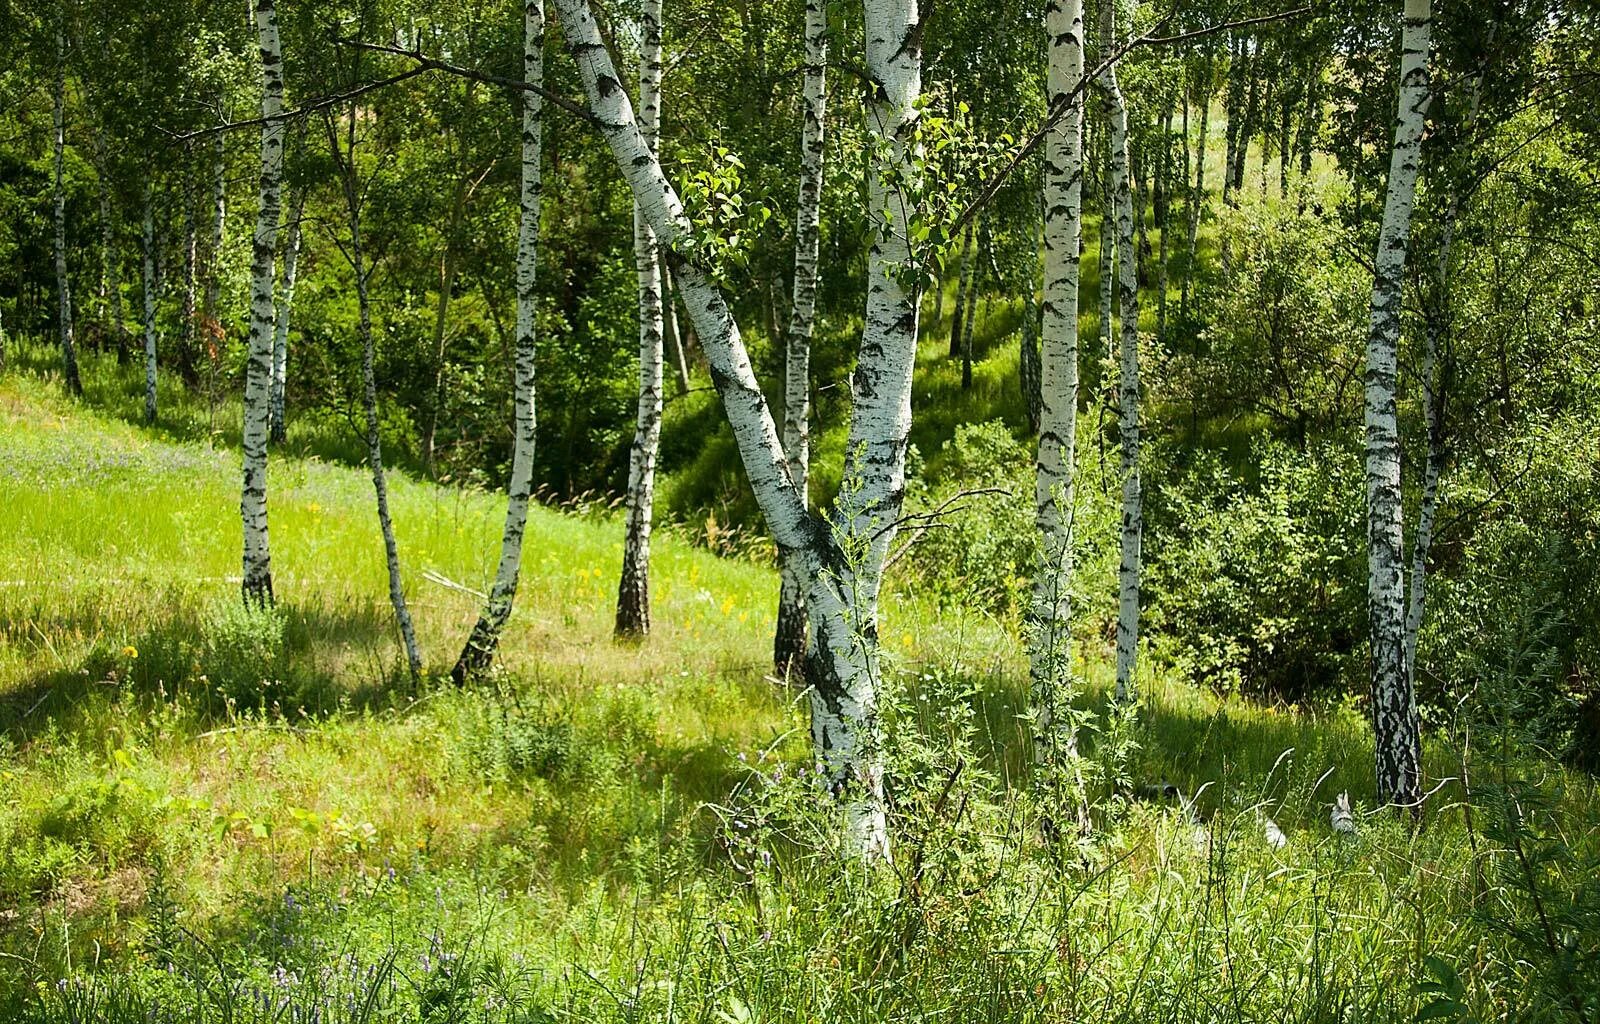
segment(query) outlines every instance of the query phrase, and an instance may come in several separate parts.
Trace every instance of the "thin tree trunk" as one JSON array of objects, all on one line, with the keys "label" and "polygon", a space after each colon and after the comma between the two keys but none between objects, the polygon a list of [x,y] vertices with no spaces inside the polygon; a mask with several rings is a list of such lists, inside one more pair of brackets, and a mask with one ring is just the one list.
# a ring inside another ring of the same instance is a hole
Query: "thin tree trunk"
[{"label": "thin tree trunk", "polygon": [[289,205],[288,219],[284,227],[288,234],[284,244],[284,263],[282,289],[276,303],[270,402],[270,437],[273,444],[282,444],[286,439],[286,397],[287,343],[302,235],[301,223],[304,200],[304,192],[295,194]]},{"label": "thin tree trunk", "polygon": [[1046,0],[1046,28],[1050,46],[1047,85],[1049,110],[1065,106],[1065,115],[1045,138],[1043,201],[1044,280],[1040,378],[1040,409],[1036,472],[1035,515],[1040,537],[1040,560],[1036,568],[1028,617],[1030,680],[1035,761],[1049,765],[1072,739],[1063,714],[1071,680],[1070,645],[1071,623],[1070,581],[1074,560],[1075,456],[1079,381],[1078,348],[1079,271],[1082,210],[1084,97],[1081,88],[1084,73],[1083,0]]},{"label": "thin tree trunk", "polygon": [[1376,743],[1377,791],[1381,801],[1414,806],[1420,798],[1420,726],[1412,681],[1406,671],[1405,636],[1406,628],[1400,440],[1397,421],[1397,368],[1404,272],[1429,86],[1430,0],[1405,0],[1398,112],[1382,221],[1375,262],[1365,381],[1365,414],[1372,706]]},{"label": "thin tree trunk", "polygon": [[983,268],[987,247],[986,217],[980,217],[977,232],[977,239],[965,307],[965,321],[961,336],[962,375],[961,388],[968,391],[972,385],[973,342],[977,320],[978,293],[981,287]]},{"label": "thin tree trunk", "polygon": [[1169,233],[1171,142],[1173,111],[1169,101],[1163,112],[1159,162],[1156,180],[1156,194],[1164,198],[1155,205],[1156,230],[1158,234],[1157,271],[1157,314],[1155,342],[1159,352],[1165,340],[1167,312],[1168,266],[1168,237]]},{"label": "thin tree trunk", "polygon": [[[536,437],[537,272],[542,194],[542,95],[527,89],[521,93],[522,111],[521,189],[516,274],[517,314],[513,424],[514,434],[512,469],[499,563],[487,602],[451,674],[458,686],[488,669],[511,613],[517,589],[527,517],[532,495],[532,476]],[[544,18],[543,0],[524,0],[524,82],[543,85]]]},{"label": "thin tree trunk", "polygon": [[[655,470],[659,450],[663,396],[663,321],[659,251],[653,232],[635,202],[634,217],[635,262],[638,279],[639,367],[636,429],[630,453],[626,524],[614,633],[620,639],[643,639],[650,631],[649,568]],[[639,125],[647,146],[657,149],[660,124],[661,44],[661,0],[644,0],[641,13],[641,39],[639,78]]]},{"label": "thin tree trunk", "polygon": [[144,412],[146,424],[155,424],[157,416],[157,393],[156,284],[155,251],[156,243],[154,221],[153,198],[148,186],[144,198],[142,229],[142,274],[145,388]]},{"label": "thin tree trunk", "polygon": [[212,196],[212,231],[206,269],[204,291],[205,317],[214,323],[220,316],[219,304],[220,300],[221,261],[225,244],[226,212],[227,208],[225,134],[219,132],[216,137],[216,158],[213,167]]},{"label": "thin tree trunk", "polygon": [[[1118,297],[1121,315],[1120,334],[1119,428],[1121,448],[1122,501],[1115,699],[1120,703],[1134,698],[1142,562],[1142,498],[1140,469],[1137,259],[1134,250],[1134,214],[1129,165],[1128,113],[1113,66],[1096,80],[1107,99],[1110,143],[1110,190],[1114,195]],[[1105,3],[1100,12],[1101,53],[1111,53],[1115,42],[1114,7]]]},{"label": "thin tree trunk", "polygon": [[1199,130],[1196,145],[1194,193],[1190,196],[1188,234],[1188,255],[1180,301],[1181,308],[1186,312],[1197,268],[1197,251],[1198,229],[1201,212],[1206,202],[1205,181],[1206,152],[1209,130],[1209,110],[1212,94],[1212,67],[1209,61],[1201,85]]},{"label": "thin tree trunk", "polygon": [[663,322],[666,351],[671,361],[680,395],[690,391],[688,364],[680,331],[675,290],[663,251],[658,251],[658,259],[661,270],[662,302],[664,311]]},{"label": "thin tree trunk", "polygon": [[842,490],[846,498],[833,517],[838,531],[808,512],[789,472],[782,442],[723,294],[683,249],[689,228],[681,203],[635,124],[626,94],[612,85],[618,80],[586,0],[556,0],[561,23],[601,131],[644,214],[675,262],[754,494],[779,546],[804,550],[810,588],[806,594],[813,644],[805,659],[812,714],[812,738],[820,779],[839,799],[844,819],[842,844],[847,851],[868,860],[889,858],[878,698],[877,599],[887,552],[894,538],[902,504],[918,303],[900,277],[912,254],[904,225],[885,222],[884,210],[911,208],[902,177],[912,172],[910,145],[920,84],[920,48],[913,44],[919,20],[911,0],[866,0],[867,73],[878,83],[867,121],[877,144],[877,166],[869,168],[869,214],[878,225],[868,259],[868,303],[858,361],[852,380],[853,411]]},{"label": "thin tree trunk", "polygon": [[180,376],[192,385],[195,380],[194,349],[196,337],[197,291],[197,231],[192,183],[193,156],[186,148],[182,183],[184,229],[182,258],[184,279],[180,331],[175,363]]},{"label": "thin tree trunk", "polygon": [[434,368],[434,384],[421,444],[425,472],[431,477],[436,475],[435,462],[437,431],[445,395],[446,351],[448,315],[457,269],[456,239],[464,213],[468,184],[464,177],[458,183],[456,195],[451,208],[440,266],[438,303],[436,307],[433,334]]},{"label": "thin tree trunk", "polygon": [[[805,0],[805,66],[800,178],[798,188],[792,307],[786,341],[784,447],[790,474],[802,502],[808,507],[809,458],[810,349],[814,326],[820,244],[820,207],[826,134],[826,65],[829,53],[826,0]],[[807,646],[806,580],[803,559],[791,550],[780,550],[780,596],[774,639],[774,666],[777,677],[786,681],[801,665]]]},{"label": "thin tree trunk", "polygon": [[56,34],[58,66],[54,93],[53,116],[53,212],[55,272],[58,295],[58,327],[66,386],[71,394],[81,396],[83,391],[78,367],[74,337],[71,295],[67,264],[66,241],[66,200],[64,178],[66,65],[66,46],[64,32],[59,27]]},{"label": "thin tree trunk", "polygon": [[[1099,319],[1097,329],[1097,346],[1094,356],[1095,365],[1111,352],[1115,293],[1116,222],[1115,191],[1110,169],[1114,158],[1111,122],[1114,116],[1114,102],[1109,93],[1101,89],[1101,120],[1105,127],[1096,150],[1101,169],[1099,196],[1101,217],[1098,241],[1099,247]],[[1106,53],[1103,38],[1101,53]],[[1098,373],[1094,381],[1102,383]]]},{"label": "thin tree trunk", "polygon": [[[1415,682],[1418,635],[1425,615],[1428,565],[1438,504],[1439,487],[1448,459],[1446,416],[1448,399],[1447,366],[1442,360],[1441,343],[1452,329],[1451,259],[1457,221],[1460,211],[1462,187],[1449,189],[1449,197],[1442,221],[1434,281],[1435,301],[1425,320],[1425,348],[1422,378],[1427,448],[1421,499],[1414,538],[1406,626],[1405,657],[1407,678]],[[1485,70],[1481,64],[1472,83],[1466,124],[1469,129],[1476,125]],[[1490,43],[1498,25],[1491,23],[1487,34]]]},{"label": "thin tree trunk", "polygon": [[961,266],[954,306],[948,354],[951,359],[956,358],[962,353],[962,330],[967,318],[966,307],[969,298],[968,294],[976,261],[972,252],[973,240],[973,225],[970,220],[964,230],[960,259]]},{"label": "thin tree trunk", "polygon": [[245,604],[271,605],[274,599],[270,566],[267,496],[267,453],[274,311],[275,255],[283,161],[283,70],[274,0],[256,0],[255,7],[263,81],[259,212],[253,240],[251,322],[249,336],[242,431],[243,475],[241,505],[244,539],[242,592]]},{"label": "thin tree trunk", "polygon": [[1019,369],[1019,383],[1030,432],[1037,434],[1041,426],[1042,399],[1041,390],[1040,313],[1037,295],[1039,272],[1039,254],[1043,246],[1043,221],[1036,212],[1028,249],[1022,261],[1023,324],[1020,334]]}]

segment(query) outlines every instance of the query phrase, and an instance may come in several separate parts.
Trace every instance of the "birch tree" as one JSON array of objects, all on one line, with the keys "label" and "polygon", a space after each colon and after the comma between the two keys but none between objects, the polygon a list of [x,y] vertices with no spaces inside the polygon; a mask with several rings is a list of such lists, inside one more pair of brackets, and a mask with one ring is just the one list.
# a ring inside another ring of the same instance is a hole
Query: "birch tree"
[{"label": "birch tree", "polygon": [[157,417],[157,394],[156,281],[155,259],[156,239],[152,190],[147,186],[144,197],[142,224],[142,286],[145,384],[144,411],[146,424],[154,424]]},{"label": "birch tree", "polygon": [[274,292],[276,234],[280,212],[280,191],[283,162],[283,76],[275,0],[256,0],[255,9],[263,81],[260,174],[260,203],[253,241],[251,322],[248,342],[242,435],[243,480],[241,504],[244,538],[242,593],[246,604],[269,605],[273,603],[267,504],[267,451],[273,334],[275,327]]},{"label": "birch tree", "polygon": [[[634,250],[638,282],[639,350],[638,401],[634,436],[630,451],[625,534],[614,634],[622,639],[647,637],[650,629],[649,568],[655,470],[659,451],[663,398],[663,333],[662,276],[656,237],[635,200],[634,207]],[[639,127],[646,146],[654,153],[659,141],[662,66],[661,51],[661,0],[643,0],[640,23],[639,86]]]},{"label": "birch tree", "polygon": [[868,260],[867,306],[858,361],[851,379],[853,414],[839,503],[829,521],[809,513],[790,474],[782,441],[725,298],[687,241],[690,229],[681,202],[639,129],[586,0],[556,0],[561,23],[596,120],[647,220],[668,249],[730,423],[754,494],[780,548],[799,552],[810,585],[806,596],[812,644],[805,661],[810,698],[812,743],[821,779],[841,802],[845,848],[868,860],[889,858],[878,696],[877,603],[886,556],[896,532],[903,498],[918,307],[916,291],[907,281],[912,254],[904,213],[914,206],[914,183],[909,178],[921,72],[920,25],[914,0],[865,0],[866,73],[874,85],[867,112],[870,140],[869,223],[875,225]]},{"label": "birch tree", "polygon": [[69,392],[80,397],[83,391],[76,357],[70,283],[67,264],[66,201],[64,178],[66,73],[66,40],[64,30],[58,25],[56,32],[56,49],[57,63],[53,104],[53,214],[55,274],[58,294],[58,335],[62,353],[64,377]]},{"label": "birch tree", "polygon": [[[1130,178],[1127,104],[1117,81],[1115,63],[1107,65],[1095,81],[1105,100],[1109,129],[1108,191],[1114,213],[1118,302],[1120,309],[1119,362],[1119,427],[1121,454],[1122,500],[1119,576],[1119,609],[1116,636],[1116,699],[1120,702],[1134,697],[1142,559],[1142,496],[1139,461],[1140,456],[1137,262],[1134,247],[1134,218]],[[1102,54],[1112,54],[1115,41],[1115,5],[1107,2],[1100,8],[1100,42]],[[1102,254],[1109,229],[1102,227]]]},{"label": "birch tree", "polygon": [[1371,697],[1376,745],[1377,791],[1383,801],[1414,806],[1420,798],[1420,725],[1413,684],[1407,669],[1400,439],[1397,420],[1397,371],[1403,280],[1426,109],[1429,96],[1428,54],[1431,24],[1431,0],[1405,0],[1397,118],[1383,213],[1375,260],[1364,386],[1365,412]]},{"label": "birch tree", "polygon": [[[809,454],[810,352],[815,314],[820,244],[820,211],[825,143],[826,67],[828,56],[828,26],[825,0],[805,0],[805,59],[802,105],[801,158],[797,205],[792,304],[785,346],[784,446],[788,469],[802,503],[808,506]],[[802,559],[792,551],[783,553],[780,569],[780,596],[774,638],[774,667],[778,678],[787,680],[800,665],[807,646],[806,581]]]},{"label": "birch tree", "polygon": [[357,331],[362,350],[363,402],[368,463],[374,489],[376,509],[385,552],[389,594],[413,684],[420,681],[422,665],[414,628],[405,596],[399,552],[388,501],[387,479],[382,453],[375,364],[375,346],[369,286],[371,269],[363,244],[361,217],[363,201],[356,160],[358,138],[359,110],[353,103],[344,120],[345,141],[341,146],[335,114],[329,112],[325,118],[329,149],[335,164],[348,217],[349,237],[344,251],[350,263],[357,295],[358,313]]},{"label": "birch tree", "polygon": [[1206,200],[1205,185],[1206,150],[1209,132],[1209,111],[1213,88],[1213,62],[1208,58],[1201,73],[1197,98],[1200,114],[1196,144],[1195,183],[1188,210],[1188,255],[1180,297],[1180,308],[1186,315],[1189,296],[1193,285],[1198,249],[1198,229],[1201,212]]},{"label": "birch tree", "polygon": [[1074,560],[1072,518],[1075,496],[1076,421],[1079,385],[1078,320],[1081,223],[1082,219],[1084,29],[1083,0],[1048,0],[1045,13],[1049,52],[1046,109],[1055,110],[1065,104],[1065,115],[1050,130],[1044,145],[1044,282],[1040,361],[1040,407],[1036,475],[1035,509],[1041,549],[1028,615],[1028,630],[1035,758],[1041,763],[1052,762],[1064,737],[1060,723],[1065,692],[1070,681],[1070,579]]},{"label": "birch tree", "polygon": [[304,191],[296,191],[290,204],[285,225],[284,262],[282,287],[276,301],[270,398],[270,441],[275,444],[282,444],[286,439],[286,420],[285,415],[287,356],[287,341],[296,282],[299,254],[303,235],[301,223],[304,203]]},{"label": "birch tree", "polygon": [[[536,431],[536,277],[540,231],[543,96],[528,88],[521,93],[521,162],[520,215],[516,269],[516,325],[513,415],[513,460],[499,562],[487,601],[453,669],[452,678],[458,686],[484,671],[492,662],[501,635],[510,616],[518,584],[522,549],[532,489],[532,476]],[[524,11],[523,81],[540,88],[543,84],[544,0],[525,0]]]}]

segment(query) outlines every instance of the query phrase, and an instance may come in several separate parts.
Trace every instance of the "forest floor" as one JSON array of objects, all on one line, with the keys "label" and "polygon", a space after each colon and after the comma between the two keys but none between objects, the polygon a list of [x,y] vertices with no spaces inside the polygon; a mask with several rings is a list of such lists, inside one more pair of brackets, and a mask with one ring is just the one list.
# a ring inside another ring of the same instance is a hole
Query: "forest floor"
[{"label": "forest floor", "polygon": [[[1459,750],[1430,744],[1427,776],[1442,783],[1420,833],[1372,807],[1370,735],[1355,705],[1300,711],[1214,697],[1150,673],[1134,741],[1087,786],[1122,793],[1160,782],[1196,798],[1192,817],[1170,802],[1105,799],[1101,835],[1048,855],[1026,826],[1024,667],[1013,629],[988,617],[889,596],[882,630],[900,727],[922,741],[905,759],[934,776],[905,783],[900,866],[880,879],[805,854],[806,842],[769,821],[802,812],[751,797],[753,772],[804,764],[804,700],[767,676],[776,574],[749,562],[718,558],[667,532],[653,547],[654,635],[636,647],[610,637],[622,524],[606,514],[532,513],[519,598],[496,680],[471,690],[407,678],[392,624],[369,476],[316,458],[274,458],[270,487],[276,614],[238,609],[237,452],[150,431],[62,399],[53,384],[12,372],[0,379],[0,1006],[35,1020],[290,1020],[292,1008],[331,1007],[322,1020],[636,1020],[1409,1019],[1445,991],[1483,1019],[1512,1014],[1554,977],[1518,928],[1531,898],[1466,812]],[[503,498],[396,477],[390,490],[409,594],[430,671],[447,670],[471,623],[497,551]],[[1564,845],[1593,852],[1597,801],[1593,785],[1542,762],[1532,769]],[[1104,652],[1092,645],[1079,664],[1092,714],[1103,705]],[[1348,840],[1330,832],[1329,808],[1342,790],[1352,794],[1362,835]],[[1529,825],[1530,849],[1550,838]]]}]

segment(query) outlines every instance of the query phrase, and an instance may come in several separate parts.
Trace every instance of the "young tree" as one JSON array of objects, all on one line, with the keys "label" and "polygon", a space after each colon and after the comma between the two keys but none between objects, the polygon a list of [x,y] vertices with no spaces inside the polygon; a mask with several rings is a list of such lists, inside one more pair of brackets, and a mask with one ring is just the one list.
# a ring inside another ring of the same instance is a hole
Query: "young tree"
[{"label": "young tree", "polygon": [[55,33],[57,62],[53,108],[53,215],[55,272],[58,296],[58,327],[65,381],[70,393],[81,396],[82,389],[75,349],[71,293],[67,262],[66,201],[64,178],[66,79],[66,38],[64,28],[58,25]]},{"label": "young tree", "polygon": [[246,604],[269,605],[273,604],[267,502],[267,452],[273,335],[275,326],[274,291],[276,235],[280,213],[280,190],[283,162],[283,72],[275,0],[255,0],[255,14],[262,69],[260,188],[260,206],[253,240],[251,320],[247,356],[242,438],[243,478],[241,505],[244,539],[242,594]]},{"label": "young tree", "polygon": [[406,654],[409,673],[414,685],[420,680],[422,665],[411,615],[405,598],[399,553],[388,502],[387,480],[382,454],[375,367],[376,361],[369,286],[371,269],[363,247],[361,213],[364,200],[357,165],[359,109],[354,103],[344,118],[345,140],[341,145],[336,117],[330,110],[325,117],[329,153],[333,157],[348,217],[349,235],[346,253],[352,270],[358,301],[358,333],[362,349],[363,399],[368,457],[381,533],[384,545],[390,598]]},{"label": "young tree", "polygon": [[[1142,564],[1142,494],[1139,462],[1140,458],[1137,259],[1134,247],[1134,218],[1130,177],[1127,104],[1117,81],[1114,63],[1097,76],[1096,84],[1104,96],[1109,126],[1109,164],[1107,176],[1114,214],[1120,332],[1119,423],[1122,487],[1116,680],[1115,697],[1119,702],[1133,698],[1139,625]],[[1115,6],[1105,2],[1100,9],[1101,54],[1110,55],[1115,44]],[[1102,227],[1102,253],[1111,228]]]},{"label": "young tree", "polygon": [[[816,305],[820,235],[820,210],[825,142],[826,68],[828,53],[827,14],[825,0],[805,0],[805,56],[800,169],[796,222],[792,305],[785,350],[784,445],[789,471],[802,502],[808,505],[809,460],[810,352]],[[777,677],[787,680],[800,665],[807,646],[806,580],[800,558],[793,552],[784,552],[780,568],[780,596],[774,639],[774,664]]]},{"label": "young tree", "polygon": [[1045,13],[1049,48],[1047,103],[1051,112],[1065,106],[1065,115],[1046,137],[1044,149],[1044,279],[1040,382],[1040,406],[1035,505],[1041,548],[1028,615],[1028,629],[1035,760],[1051,763],[1065,738],[1060,722],[1065,689],[1070,682],[1070,579],[1074,558],[1072,522],[1075,497],[1076,423],[1079,385],[1078,346],[1079,271],[1082,209],[1084,33],[1083,0],[1048,0]]},{"label": "young tree", "polygon": [[[522,548],[531,494],[536,421],[535,384],[537,344],[536,323],[537,301],[536,286],[542,189],[541,158],[543,131],[543,99],[539,92],[527,88],[521,92],[521,168],[520,213],[516,269],[516,328],[513,396],[513,460],[499,562],[488,599],[452,671],[452,679],[459,686],[489,667],[511,612],[518,584]],[[543,86],[544,0],[524,0],[524,81],[539,88]]]},{"label": "young tree", "polygon": [[[663,397],[663,331],[662,276],[655,234],[634,201],[634,251],[638,281],[639,353],[638,402],[634,437],[630,451],[623,561],[618,590],[615,633],[619,639],[642,639],[650,632],[649,568],[655,472],[659,452]],[[640,22],[639,87],[639,125],[646,145],[654,152],[658,146],[661,115],[661,0],[643,0]]]},{"label": "young tree", "polygon": [[146,423],[154,424],[157,417],[157,378],[158,372],[156,318],[157,297],[156,292],[156,239],[153,190],[147,185],[144,197],[142,227],[142,279],[145,387],[144,415]]},{"label": "young tree", "polygon": [[914,207],[912,160],[921,66],[920,24],[914,0],[865,0],[866,72],[873,84],[867,119],[873,155],[868,185],[869,223],[874,224],[868,262],[867,308],[858,360],[851,382],[853,412],[840,500],[830,522],[809,513],[790,475],[783,444],[724,296],[684,243],[689,230],[681,202],[641,134],[586,0],[557,0],[567,44],[578,64],[592,111],[623,175],[673,260],[755,495],[780,548],[799,551],[810,583],[807,602],[813,644],[806,657],[806,678],[810,686],[813,748],[822,777],[842,802],[845,848],[866,859],[889,858],[878,693],[877,605],[884,565],[897,528],[903,498],[918,307],[906,213]]},{"label": "young tree", "polygon": [[1375,259],[1365,378],[1365,411],[1371,694],[1376,746],[1377,789],[1380,800],[1414,807],[1420,798],[1420,726],[1413,683],[1406,669],[1406,627],[1400,439],[1397,418],[1398,349],[1404,273],[1429,87],[1428,58],[1431,23],[1431,0],[1405,0],[1398,108],[1383,215]]}]

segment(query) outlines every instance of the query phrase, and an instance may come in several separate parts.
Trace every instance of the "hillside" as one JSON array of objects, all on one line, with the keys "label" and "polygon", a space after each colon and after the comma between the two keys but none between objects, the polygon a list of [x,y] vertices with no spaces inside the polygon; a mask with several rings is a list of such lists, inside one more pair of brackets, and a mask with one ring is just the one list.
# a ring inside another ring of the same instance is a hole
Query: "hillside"
[{"label": "hillside", "polygon": [[[199,984],[215,999],[301,1006],[383,990],[384,1006],[445,1005],[501,1021],[494,1008],[564,1005],[577,1019],[632,1019],[616,986],[642,985],[636,1005],[666,1013],[664,999],[737,1016],[737,1007],[792,1005],[795,1019],[864,1020],[935,992],[955,1006],[987,972],[983,952],[1009,934],[1022,953],[973,1019],[1010,1019],[1031,960],[1064,942],[1103,945],[1115,954],[1077,981],[1108,1002],[1165,996],[1200,1013],[1217,994],[1194,989],[1226,960],[1250,984],[1210,1010],[1217,1020],[1248,1007],[1408,1006],[1418,950],[1461,951],[1495,933],[1446,928],[1470,912],[1469,834],[1455,813],[1411,839],[1386,818],[1365,820],[1358,847],[1330,832],[1327,809],[1340,789],[1370,802],[1370,734],[1354,710],[1302,715],[1216,699],[1155,678],[1135,748],[1090,762],[1142,789],[1155,781],[1198,796],[1192,818],[1170,800],[1127,805],[1083,857],[1078,895],[1033,922],[1016,901],[1034,884],[1004,871],[964,897],[955,890],[1018,841],[1001,808],[1023,764],[1020,665],[1011,639],[978,617],[959,622],[917,605],[892,605],[886,631],[900,688],[891,717],[904,765],[959,779],[964,815],[1001,845],[984,853],[937,804],[922,833],[929,864],[944,865],[919,916],[932,931],[886,965],[879,943],[902,930],[895,893],[847,885],[791,835],[794,854],[772,878],[742,862],[741,831],[795,815],[775,795],[752,800],[750,765],[795,763],[805,720],[787,695],[762,678],[775,576],[665,537],[658,547],[658,632],[645,647],[615,646],[609,636],[617,522],[539,509],[502,677],[479,691],[406,683],[383,595],[381,554],[364,474],[306,459],[274,461],[272,508],[279,617],[246,616],[236,609],[235,453],[162,440],[58,399],[52,387],[15,375],[1,378],[0,624],[0,904],[1,998],[45,1020],[130,1020],[188,1005],[168,983]],[[503,506],[491,495],[396,479],[394,511],[423,644],[434,669],[447,662],[475,610],[474,598],[437,580],[480,586]],[[913,742],[943,736],[975,760],[964,768]],[[1172,953],[1142,963],[1180,919],[1187,921]],[[1449,778],[1454,753],[1433,748],[1429,776]],[[774,914],[796,924],[781,944],[765,944]],[[1288,835],[1282,850],[1265,841],[1263,814]],[[817,956],[839,989],[806,981]],[[725,944],[727,956],[695,961],[686,950]],[[60,978],[59,993],[35,1004],[33,987]],[[327,975],[328,958],[352,965],[348,976]],[[858,992],[844,1009],[825,991]],[[762,977],[735,998],[727,984]],[[878,978],[875,998],[851,979]],[[1593,813],[1569,803],[1565,820]]]}]

